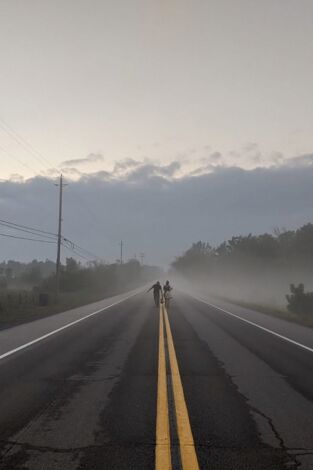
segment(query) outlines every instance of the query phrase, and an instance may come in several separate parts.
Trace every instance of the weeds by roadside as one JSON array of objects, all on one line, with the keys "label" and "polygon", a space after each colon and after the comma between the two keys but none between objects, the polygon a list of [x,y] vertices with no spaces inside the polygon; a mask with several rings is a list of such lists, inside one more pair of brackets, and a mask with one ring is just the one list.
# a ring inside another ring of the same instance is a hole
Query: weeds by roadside
[{"label": "weeds by roadside", "polygon": [[222,298],[225,300],[234,304],[245,308],[249,308],[256,311],[291,322],[304,326],[313,327],[313,318],[300,316],[288,311],[287,309],[279,308],[261,304],[235,300],[228,298]]}]

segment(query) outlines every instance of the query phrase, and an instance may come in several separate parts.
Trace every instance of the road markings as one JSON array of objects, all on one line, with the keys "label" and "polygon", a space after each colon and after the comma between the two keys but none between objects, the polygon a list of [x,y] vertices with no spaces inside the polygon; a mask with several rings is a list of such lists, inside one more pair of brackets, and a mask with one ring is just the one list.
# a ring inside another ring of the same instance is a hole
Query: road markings
[{"label": "road markings", "polygon": [[166,362],[165,353],[164,328],[163,312],[160,305],[159,326],[159,344],[158,367],[158,379],[157,402],[157,416],[156,435],[155,466],[156,470],[172,470],[171,459],[170,437],[169,416],[168,407],[167,384]]},{"label": "road markings", "polygon": [[198,460],[196,455],[193,437],[192,433],[182,384],[175,350],[169,321],[167,312],[164,306],[162,305],[164,315],[169,355],[169,359],[171,371],[174,399],[176,415],[178,435],[180,447],[180,451],[182,466],[183,470],[199,470]]},{"label": "road markings", "polygon": [[313,353],[313,348],[311,348],[305,345],[294,340],[269,329],[260,325],[256,323],[241,317],[220,307],[210,303],[202,299],[197,297],[191,296],[192,297],[196,300],[216,309],[221,311],[226,314],[236,318],[241,321],[247,323],[264,331],[281,339],[297,346],[303,349],[312,353]]},{"label": "road markings", "polygon": [[139,293],[135,292],[127,297],[114,303],[107,306],[89,314],[83,317],[69,323],[59,328],[37,338],[33,340],[15,348],[1,355],[0,356],[0,361],[14,354],[35,344],[68,328],[102,312],[111,308],[133,297]]}]

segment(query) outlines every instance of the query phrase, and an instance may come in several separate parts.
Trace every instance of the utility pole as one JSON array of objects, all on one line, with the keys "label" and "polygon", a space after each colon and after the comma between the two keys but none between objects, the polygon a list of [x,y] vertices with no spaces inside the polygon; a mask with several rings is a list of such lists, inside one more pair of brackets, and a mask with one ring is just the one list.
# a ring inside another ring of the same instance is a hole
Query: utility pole
[{"label": "utility pole", "polygon": [[61,175],[59,184],[56,184],[56,186],[59,186],[59,205],[58,226],[58,235],[57,250],[56,271],[56,300],[58,300],[59,295],[60,273],[61,248],[62,234],[62,215],[63,193],[63,186],[64,186],[62,173]]},{"label": "utility pole", "polygon": [[144,253],[140,253],[141,264],[142,266],[144,261],[145,255]]},{"label": "utility pole", "polygon": [[123,262],[123,242],[121,239],[120,246],[120,263],[122,266]]}]

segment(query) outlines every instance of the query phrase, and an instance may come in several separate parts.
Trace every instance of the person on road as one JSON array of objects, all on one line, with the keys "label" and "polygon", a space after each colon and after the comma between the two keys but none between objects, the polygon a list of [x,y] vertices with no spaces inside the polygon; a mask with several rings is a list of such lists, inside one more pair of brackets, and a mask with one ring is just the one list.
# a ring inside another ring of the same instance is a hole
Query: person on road
[{"label": "person on road", "polygon": [[167,280],[163,288],[164,295],[166,293],[170,293],[172,289],[172,287],[170,285],[169,281]]},{"label": "person on road", "polygon": [[154,300],[156,307],[158,307],[160,303],[160,296],[162,299],[162,287],[159,281],[158,281],[146,292],[153,290]]},{"label": "person on road", "polygon": [[171,296],[170,294],[172,290],[172,288],[168,280],[167,280],[163,288],[163,293],[164,297],[165,307],[166,308],[168,309],[169,307]]}]

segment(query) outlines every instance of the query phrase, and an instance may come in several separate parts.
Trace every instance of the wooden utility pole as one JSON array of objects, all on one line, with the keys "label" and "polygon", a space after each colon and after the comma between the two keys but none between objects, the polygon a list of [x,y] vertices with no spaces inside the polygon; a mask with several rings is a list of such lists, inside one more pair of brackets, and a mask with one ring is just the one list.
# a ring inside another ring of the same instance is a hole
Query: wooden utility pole
[{"label": "wooden utility pole", "polygon": [[120,263],[122,266],[123,262],[123,242],[121,239],[120,246]]},{"label": "wooden utility pole", "polygon": [[56,186],[59,186],[59,205],[58,226],[58,236],[57,249],[56,270],[56,302],[58,299],[59,295],[60,273],[61,252],[62,230],[62,215],[63,193],[63,186],[64,186],[62,173],[61,175],[59,184],[56,184]]}]

